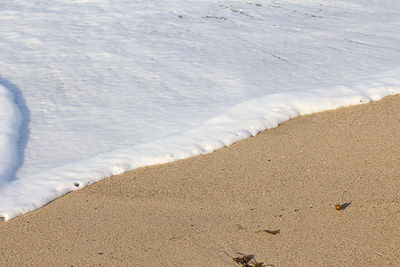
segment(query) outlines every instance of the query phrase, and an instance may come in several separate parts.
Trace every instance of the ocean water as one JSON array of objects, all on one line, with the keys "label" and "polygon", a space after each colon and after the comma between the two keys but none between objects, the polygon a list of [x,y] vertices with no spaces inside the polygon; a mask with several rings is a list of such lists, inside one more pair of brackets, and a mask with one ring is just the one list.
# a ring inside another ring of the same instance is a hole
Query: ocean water
[{"label": "ocean water", "polygon": [[300,115],[378,100],[387,95],[400,93],[400,2],[396,0],[344,0],[340,1],[316,0],[227,1],[215,0],[192,1],[172,0],[159,1],[105,0],[6,0],[0,2],[0,216],[6,220],[40,207],[70,191],[78,189],[109,176],[142,166],[168,162],[212,151],[251,136]]}]

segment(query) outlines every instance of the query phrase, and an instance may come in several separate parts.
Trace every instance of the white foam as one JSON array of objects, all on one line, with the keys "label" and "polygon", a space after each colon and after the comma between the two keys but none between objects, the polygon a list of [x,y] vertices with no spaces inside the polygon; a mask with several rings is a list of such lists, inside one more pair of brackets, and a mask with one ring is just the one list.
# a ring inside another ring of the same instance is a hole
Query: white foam
[{"label": "white foam", "polygon": [[2,1],[0,11],[0,84],[4,85],[0,97],[0,157],[0,217],[10,218],[39,207],[68,192],[111,175],[142,166],[171,161],[209,152],[257,133],[299,115],[376,100],[389,94],[398,93],[400,57],[400,6],[398,0],[357,0],[334,2],[327,0],[312,1],[302,0],[263,1],[259,3],[239,0],[216,0],[194,1],[166,0],[157,2],[144,0],[93,1],[73,0],[42,1],[38,0]]}]

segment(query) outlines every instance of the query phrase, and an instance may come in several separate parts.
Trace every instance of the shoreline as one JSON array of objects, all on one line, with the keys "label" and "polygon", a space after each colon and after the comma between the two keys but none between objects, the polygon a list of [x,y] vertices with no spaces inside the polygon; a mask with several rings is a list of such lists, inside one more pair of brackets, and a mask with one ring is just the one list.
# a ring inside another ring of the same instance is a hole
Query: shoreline
[{"label": "shoreline", "polygon": [[[231,258],[241,256],[235,252],[254,255],[256,260],[277,266],[294,265],[344,265],[348,266],[400,264],[400,259],[397,247],[400,242],[400,196],[400,95],[393,95],[376,102],[298,117],[283,123],[278,127],[264,131],[257,135],[211,153],[169,163],[136,169],[104,180],[64,196],[37,210],[0,224],[0,265],[85,265],[126,265],[237,266]],[[346,209],[337,212],[334,205],[350,203]],[[279,234],[271,235],[261,230],[280,230]]]}]

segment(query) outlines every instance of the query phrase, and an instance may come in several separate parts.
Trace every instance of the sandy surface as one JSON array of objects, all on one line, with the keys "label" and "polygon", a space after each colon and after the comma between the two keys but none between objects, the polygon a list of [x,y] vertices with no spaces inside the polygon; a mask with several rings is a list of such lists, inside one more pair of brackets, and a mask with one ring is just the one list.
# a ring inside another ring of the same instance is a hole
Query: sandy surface
[{"label": "sandy surface", "polygon": [[[239,266],[231,259],[240,255],[236,253],[255,254],[255,259],[274,266],[400,266],[400,96],[392,96],[378,102],[296,118],[274,129],[263,132],[257,136],[212,153],[172,163],[138,169],[108,179],[60,198],[41,209],[0,224],[0,265],[55,265],[172,266]],[[335,204],[352,203],[341,211],[336,211]],[[281,230],[275,236],[258,230]]]}]

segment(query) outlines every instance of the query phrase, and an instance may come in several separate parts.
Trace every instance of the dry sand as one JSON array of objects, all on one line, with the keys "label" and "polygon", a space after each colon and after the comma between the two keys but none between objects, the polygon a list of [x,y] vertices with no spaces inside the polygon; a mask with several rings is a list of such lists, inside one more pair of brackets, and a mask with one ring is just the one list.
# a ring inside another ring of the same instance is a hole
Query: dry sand
[{"label": "dry sand", "polygon": [[[235,252],[255,255],[256,260],[276,266],[400,266],[400,96],[396,95],[373,103],[300,117],[287,122],[277,128],[265,131],[254,137],[212,153],[168,164],[142,168],[109,178],[89,187],[69,194],[38,210],[0,224],[0,265],[58,266],[66,265],[151,266],[239,266],[231,259],[240,255]],[[345,209],[337,212],[335,204],[352,203]],[[257,231],[266,229],[281,231],[275,235]]]}]

